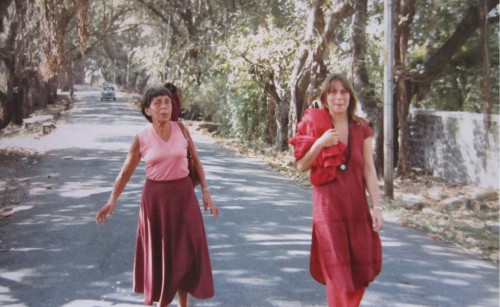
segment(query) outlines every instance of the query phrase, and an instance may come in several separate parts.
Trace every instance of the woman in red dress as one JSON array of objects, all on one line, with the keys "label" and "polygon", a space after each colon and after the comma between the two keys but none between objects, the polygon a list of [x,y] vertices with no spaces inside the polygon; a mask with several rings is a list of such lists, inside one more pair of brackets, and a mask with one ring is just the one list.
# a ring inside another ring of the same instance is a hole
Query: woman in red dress
[{"label": "woman in red dress", "polygon": [[189,174],[186,149],[190,147],[196,164],[203,193],[203,203],[205,211],[210,210],[216,219],[219,211],[212,201],[203,168],[188,133],[186,138],[179,123],[172,121],[172,102],[174,98],[169,90],[163,86],[147,89],[141,102],[141,112],[152,124],[137,134],[133,141],[121,171],[115,181],[109,200],[98,212],[96,217],[97,223],[104,223],[115,209],[117,200],[140,162],[141,158],[145,160],[146,172],[146,180],[142,194],[138,225],[134,269],[134,292],[144,293],[145,305],[151,305],[157,301],[161,307],[169,305],[177,293],[180,306],[188,306],[188,293],[198,298],[208,298],[214,296],[214,286],[206,236],[200,209]]},{"label": "woman in red dress", "polygon": [[[310,267],[311,274],[315,280],[326,285],[328,306],[359,306],[366,288],[381,271],[382,255],[381,242],[378,233],[382,228],[383,221],[377,177],[373,159],[371,129],[366,121],[356,115],[357,99],[350,83],[343,74],[333,74],[324,81],[321,96],[322,109],[307,109],[297,128],[297,134],[289,141],[295,148],[294,153],[299,171],[303,172],[311,170],[310,178],[313,185],[313,222]],[[370,195],[372,209],[369,208],[366,192]]]}]

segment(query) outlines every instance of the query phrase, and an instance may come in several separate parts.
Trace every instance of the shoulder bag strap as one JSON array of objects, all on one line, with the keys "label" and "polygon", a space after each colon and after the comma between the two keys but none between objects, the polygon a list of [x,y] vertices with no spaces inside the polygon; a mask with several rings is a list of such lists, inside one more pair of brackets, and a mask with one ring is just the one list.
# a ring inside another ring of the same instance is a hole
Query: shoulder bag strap
[{"label": "shoulder bag strap", "polygon": [[187,142],[187,147],[188,157],[190,160],[192,156],[191,149],[191,145],[192,141],[190,137],[188,135],[188,131],[187,133],[186,128],[182,122],[178,121],[177,123],[183,134]]},{"label": "shoulder bag strap", "polygon": [[177,123],[183,134],[185,138],[188,143],[188,146],[190,142],[190,138],[188,137],[186,129],[183,123],[179,121]]}]

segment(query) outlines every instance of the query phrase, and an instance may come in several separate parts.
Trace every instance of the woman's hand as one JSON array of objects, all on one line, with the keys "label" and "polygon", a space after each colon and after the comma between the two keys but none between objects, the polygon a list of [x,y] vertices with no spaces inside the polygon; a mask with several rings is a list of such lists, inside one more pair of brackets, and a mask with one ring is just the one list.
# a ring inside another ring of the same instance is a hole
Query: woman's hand
[{"label": "woman's hand", "polygon": [[108,216],[112,214],[116,206],[116,202],[138,165],[141,159],[139,137],[135,136],[128,153],[124,163],[120,172],[115,180],[112,191],[107,203],[99,210],[96,216],[96,220],[98,224],[107,222]]},{"label": "woman's hand", "polygon": [[333,128],[324,132],[323,134],[317,141],[321,146],[322,147],[329,147],[334,146],[338,144],[340,139],[339,133]]},{"label": "woman's hand", "polygon": [[108,216],[112,215],[113,212],[116,206],[116,203],[110,201],[102,207],[98,212],[96,216],[96,221],[99,225],[100,224],[107,222],[108,218]]},{"label": "woman's hand", "polygon": [[375,208],[371,210],[371,214],[373,223],[373,227],[374,231],[378,232],[379,231],[382,229],[384,222],[383,216],[382,214],[382,210]]},{"label": "woman's hand", "polygon": [[210,193],[208,189],[203,189],[203,204],[204,210],[206,213],[209,208],[210,210],[210,211],[214,218],[217,219],[219,215],[219,210],[212,201]]}]

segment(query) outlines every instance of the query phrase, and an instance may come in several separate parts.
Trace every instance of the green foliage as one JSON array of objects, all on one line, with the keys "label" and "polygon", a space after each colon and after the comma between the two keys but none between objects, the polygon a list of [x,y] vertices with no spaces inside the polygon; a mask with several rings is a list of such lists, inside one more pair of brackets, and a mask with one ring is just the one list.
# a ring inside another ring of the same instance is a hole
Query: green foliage
[{"label": "green foliage", "polygon": [[[437,0],[433,1],[416,1],[415,6],[415,14],[411,32],[412,37],[409,43],[409,52],[412,58],[415,52],[416,60],[426,57],[434,53],[437,49],[441,47],[445,40],[449,38],[454,31],[456,26],[463,17],[463,12],[470,6],[472,1],[452,0]],[[401,21],[409,16],[395,16]]]},{"label": "green foliage", "polygon": [[296,39],[297,35],[291,26],[286,29],[278,28],[269,17],[266,24],[261,26],[253,33],[235,33],[217,48],[217,60],[213,69],[218,71],[217,75],[227,76],[226,83],[226,89],[229,93],[223,98],[231,111],[230,129],[235,132],[236,136],[246,139],[265,139],[267,126],[269,125],[267,113],[269,97],[264,88],[272,84],[276,86],[278,95],[284,95],[288,89],[288,79],[293,68],[293,58],[298,43]]},{"label": "green foliage", "polygon": [[[192,105],[199,109],[203,118],[220,123],[223,133],[256,140],[268,140],[274,102],[266,88],[275,87],[278,99],[287,93],[299,46],[303,40],[310,0],[259,0],[235,1],[233,6],[228,6],[225,0],[213,0],[200,5],[195,1],[184,2],[159,0],[107,1],[92,2],[88,14],[88,39],[86,50],[78,50],[78,16],[74,1],[37,0],[30,8],[27,19],[31,23],[16,37],[17,45],[23,47],[17,60],[23,68],[40,63],[43,43],[38,34],[48,30],[44,37],[53,38],[63,35],[62,45],[47,46],[60,53],[57,76],[62,79],[70,78],[72,70],[100,71],[108,81],[115,79],[117,84],[135,87],[161,84],[166,81],[174,82],[182,88],[184,107]],[[447,110],[484,112],[484,94],[481,89],[482,75],[479,44],[479,30],[455,56],[443,73],[435,79],[426,98],[415,106]],[[465,11],[474,1],[450,0],[416,1],[407,56],[409,73],[418,73],[429,58],[439,49],[455,30]],[[366,36],[366,64],[370,81],[377,95],[382,98],[383,80],[383,0],[368,1],[368,24]],[[335,36],[328,46],[328,57],[324,59],[327,71],[341,71],[350,75],[352,64],[351,36],[352,32],[351,19],[345,19],[335,31]],[[494,112],[499,113],[499,49],[498,24],[491,24],[490,28],[491,78]],[[53,4],[46,27],[42,29],[40,22],[41,3]],[[15,16],[14,5],[10,6],[4,25],[7,29]],[[6,50],[8,32],[0,33],[0,47]],[[7,81],[4,62],[0,78],[3,89]],[[397,23],[406,20],[410,16],[395,16]],[[333,1],[326,1],[325,10],[332,8]],[[318,89],[308,89],[316,97]]]},{"label": "green foliage", "polygon": [[[225,7],[222,1],[212,1],[212,10],[215,14],[211,18],[200,9],[193,9],[193,13],[203,20],[197,26],[196,37],[189,37],[192,32],[178,14],[171,14],[170,4],[159,1],[148,1],[148,6],[165,15],[161,18],[139,4],[136,10],[129,10],[129,17],[124,19],[118,28],[137,23],[139,27],[126,32],[130,39],[126,40],[126,36],[117,32],[113,41],[125,42],[114,47],[113,58],[120,58],[119,73],[124,74],[126,55],[124,51],[134,49],[134,71],[146,71],[152,85],[161,82],[165,76],[183,86],[189,102],[198,105],[204,118],[217,120],[226,131],[247,136],[265,130],[254,125],[250,112],[264,109],[260,105],[268,104],[269,98],[263,88],[271,82],[275,84],[280,97],[288,90],[288,84],[297,50],[305,23],[308,5],[306,1],[268,1],[239,2],[234,9]],[[477,34],[455,57],[444,73],[436,79],[426,99],[416,106],[439,109],[479,111],[483,110],[480,87],[481,72],[477,62]],[[408,55],[408,73],[418,73],[424,63],[444,42],[453,32],[470,2],[457,0],[449,1],[439,0],[430,2],[417,2]],[[369,1],[369,22],[366,51],[368,73],[377,95],[382,98],[383,66],[383,34],[381,25],[383,21],[383,1]],[[326,63],[328,71],[343,71],[349,74],[351,65],[350,24],[348,19],[336,31],[336,38],[329,47],[330,51]],[[498,56],[492,56],[493,97],[498,97]],[[489,35],[492,40],[492,52],[497,52],[498,35]],[[133,16],[148,16],[149,23],[142,23]],[[102,62],[109,72],[113,69],[112,61]],[[400,22],[409,16],[395,16]],[[170,31],[167,22],[167,16],[171,17]],[[261,116],[262,122],[268,121],[267,116]],[[198,101],[206,96],[209,101]],[[106,14],[110,14],[111,10],[105,8]],[[247,99],[255,99],[252,103]]]},{"label": "green foliage", "polygon": [[259,97],[263,91],[257,87],[250,81],[240,83],[239,88],[235,88],[228,102],[232,116],[231,121],[236,136],[242,139],[250,140],[262,138],[266,126],[266,122],[261,119],[266,118],[261,116],[262,112],[259,107]]},{"label": "green foliage", "polygon": [[[480,113],[484,112],[485,104],[481,84],[483,77],[481,67],[481,55],[479,40],[479,30],[476,36],[470,39],[453,58],[451,62],[441,74],[436,78],[426,99],[417,104],[417,107],[429,108],[441,110],[456,111],[462,111]],[[491,95],[493,103],[492,112],[498,114],[499,110],[499,50],[498,23],[490,28],[490,35],[489,50],[491,55],[490,60],[490,74],[492,90]]]}]

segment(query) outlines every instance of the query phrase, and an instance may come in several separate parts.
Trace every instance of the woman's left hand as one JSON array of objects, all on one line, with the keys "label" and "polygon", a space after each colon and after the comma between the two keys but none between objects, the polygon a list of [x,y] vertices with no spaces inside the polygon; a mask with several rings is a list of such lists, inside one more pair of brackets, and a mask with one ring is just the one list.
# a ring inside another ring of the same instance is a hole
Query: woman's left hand
[{"label": "woman's left hand", "polygon": [[371,212],[373,224],[373,227],[374,231],[378,232],[379,231],[383,228],[384,221],[382,213],[382,211],[378,209],[372,209]]},{"label": "woman's left hand", "polygon": [[211,198],[210,192],[208,190],[204,190],[203,193],[203,205],[205,213],[208,209],[209,209],[214,218],[217,219],[219,215],[219,209],[216,207]]}]

